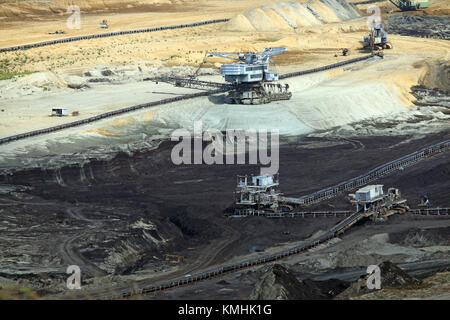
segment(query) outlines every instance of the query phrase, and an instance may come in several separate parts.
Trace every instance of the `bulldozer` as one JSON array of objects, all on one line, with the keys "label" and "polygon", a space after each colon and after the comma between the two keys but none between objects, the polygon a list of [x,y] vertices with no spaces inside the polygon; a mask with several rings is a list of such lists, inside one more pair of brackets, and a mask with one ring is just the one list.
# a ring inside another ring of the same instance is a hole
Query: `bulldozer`
[{"label": "bulldozer", "polygon": [[364,44],[364,48],[368,48],[369,49],[373,52],[376,48],[376,50],[387,49],[392,49],[393,47],[392,43],[387,39],[387,33],[383,28],[382,23],[374,25],[371,29],[371,33],[367,36],[364,36],[363,42]]}]

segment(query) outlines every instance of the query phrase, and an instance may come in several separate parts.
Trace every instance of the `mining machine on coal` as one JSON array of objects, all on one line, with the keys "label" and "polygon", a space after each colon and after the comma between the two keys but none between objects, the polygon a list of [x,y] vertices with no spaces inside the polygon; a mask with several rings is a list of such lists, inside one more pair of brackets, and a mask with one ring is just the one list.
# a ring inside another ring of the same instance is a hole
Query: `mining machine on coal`
[{"label": "mining machine on coal", "polygon": [[[298,198],[285,197],[279,190],[279,181],[278,174],[274,175],[244,176],[237,176],[237,184],[235,194],[235,203],[225,210],[225,215],[229,217],[265,216],[270,218],[285,217],[294,217],[295,213],[312,214],[321,214],[326,213],[333,214],[332,211],[325,212],[321,211],[308,211]],[[387,221],[389,216],[398,213],[402,214],[410,209],[406,204],[406,199],[401,196],[399,189],[393,188],[389,188],[386,194],[383,190],[383,185],[368,185],[359,189],[353,194],[349,194],[349,199],[356,207],[356,212],[362,212],[365,217],[370,217],[375,221]]]}]

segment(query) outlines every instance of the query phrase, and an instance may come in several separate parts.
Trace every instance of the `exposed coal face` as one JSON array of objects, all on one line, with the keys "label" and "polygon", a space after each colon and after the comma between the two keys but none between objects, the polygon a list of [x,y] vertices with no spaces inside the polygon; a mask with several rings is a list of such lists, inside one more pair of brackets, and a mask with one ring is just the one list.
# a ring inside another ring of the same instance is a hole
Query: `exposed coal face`
[{"label": "exposed coal face", "polygon": [[[424,86],[415,86],[411,88],[413,95],[418,99],[415,102],[416,105],[421,106],[435,106],[444,107],[450,109],[450,96],[444,91],[440,89],[436,88],[431,89]],[[450,68],[449,71],[450,73]]]},{"label": "exposed coal face", "polygon": [[410,36],[426,38],[432,38],[446,40],[450,40],[450,16],[432,16],[418,15],[400,14],[396,14],[391,16],[386,20],[385,27],[388,33],[398,34],[406,36]]},{"label": "exposed coal face", "polygon": [[406,246],[416,247],[437,246],[446,246],[450,245],[450,228],[446,227],[446,228],[423,229],[413,228],[404,232],[394,233],[389,235],[390,242],[395,243]]}]

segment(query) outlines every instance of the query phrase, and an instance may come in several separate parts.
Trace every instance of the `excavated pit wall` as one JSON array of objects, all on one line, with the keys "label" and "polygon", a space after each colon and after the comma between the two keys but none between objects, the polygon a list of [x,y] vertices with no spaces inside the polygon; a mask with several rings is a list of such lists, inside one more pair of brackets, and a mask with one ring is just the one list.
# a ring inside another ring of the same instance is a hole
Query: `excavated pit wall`
[{"label": "excavated pit wall", "polygon": [[230,19],[231,20],[224,25],[223,30],[228,31],[236,31],[247,32],[252,31],[265,32],[290,31],[304,27],[344,21],[352,19],[359,18],[360,14],[350,5],[344,0],[314,0],[302,3],[294,1],[288,2],[271,2],[261,7],[251,9]]}]

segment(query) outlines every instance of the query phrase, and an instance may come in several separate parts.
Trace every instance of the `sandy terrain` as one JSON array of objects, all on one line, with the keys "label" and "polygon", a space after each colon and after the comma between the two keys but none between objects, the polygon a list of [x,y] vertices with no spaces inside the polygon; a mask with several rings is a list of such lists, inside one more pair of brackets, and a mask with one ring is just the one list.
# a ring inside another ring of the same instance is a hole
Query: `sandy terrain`
[{"label": "sandy terrain", "polygon": [[[381,122],[414,120],[413,122],[385,130],[384,134],[401,134],[407,131],[415,133],[419,127],[422,133],[448,129],[448,111],[441,107],[416,107],[413,103],[417,98],[410,93],[411,86],[423,84],[433,87],[447,84],[442,70],[437,67],[444,57],[449,46],[443,40],[423,39],[421,46],[428,45],[430,49],[426,54],[435,58],[438,62],[425,61],[425,54],[412,48],[408,56],[403,53],[391,53],[383,59],[375,58],[369,61],[326,72],[286,80],[293,92],[293,98],[289,101],[281,101],[268,105],[254,106],[251,110],[242,106],[225,105],[219,97],[213,99],[203,98],[147,109],[68,130],[12,143],[2,146],[1,164],[3,168],[32,163],[34,158],[46,158],[50,155],[79,153],[93,147],[103,149],[102,153],[109,150],[115,145],[121,149],[136,149],[168,136],[174,129],[181,127],[191,129],[194,121],[201,120],[205,126],[221,129],[276,128],[284,135],[295,135],[339,128],[338,134],[368,134],[372,126],[367,124],[355,124],[364,120]],[[168,69],[142,66],[140,71],[134,66],[124,67],[117,66],[79,69],[76,73],[38,73],[13,80],[7,80],[0,84],[0,93],[3,97],[1,136],[7,136],[75,120],[136,104],[158,100],[178,94],[196,92],[191,89],[176,88],[166,84],[140,81],[145,77],[164,72]],[[49,116],[51,108],[64,105],[71,112],[78,111],[79,115],[60,118]],[[87,86],[80,89],[71,89],[58,84],[73,81],[73,77]],[[405,37],[398,36],[396,47],[413,47]],[[220,76],[206,75],[200,77],[206,80],[221,81]],[[180,68],[178,74],[192,74],[195,70]],[[302,65],[299,69],[313,66],[311,61]],[[112,71],[112,76],[102,76],[105,70]],[[54,158],[46,165],[52,165],[58,161]],[[88,82],[101,77],[103,82]],[[421,116],[426,122],[416,121]],[[81,159],[72,156],[74,162]],[[293,69],[285,65],[284,70]],[[65,144],[63,150],[58,146]],[[85,76],[87,71],[92,76]],[[257,109],[258,117],[254,116]]]},{"label": "sandy terrain", "polygon": [[[300,25],[299,17],[309,17],[301,10],[294,11],[284,5],[276,8],[285,17],[290,12],[291,20],[298,24],[297,29],[292,28],[283,19],[284,27],[280,30],[274,24],[272,32],[247,32],[244,24],[239,24],[243,29],[238,32],[227,30],[236,25],[233,20],[227,23],[196,28],[84,41],[16,52],[1,54],[0,60],[9,72],[46,71],[44,72],[0,82],[0,96],[2,100],[2,122],[6,125],[0,126],[0,136],[6,136],[75,120],[71,116],[63,119],[48,118],[49,110],[57,105],[62,107],[61,100],[71,111],[79,111],[81,115],[77,119],[126,106],[163,98],[163,94],[147,95],[143,89],[155,90],[152,85],[138,82],[146,75],[158,73],[157,66],[192,66],[192,74],[203,59],[206,51],[260,50],[267,46],[286,46],[289,52],[275,58],[273,70],[283,72],[305,69],[344,60],[342,56],[334,57],[343,47],[349,48],[352,56],[364,55],[360,42],[368,30],[364,18],[349,20],[337,18],[338,22],[325,24],[320,21],[306,25]],[[438,80],[446,76],[433,67],[448,61],[449,47],[448,41],[424,39],[419,42],[410,37],[390,35],[390,39],[395,45],[383,62],[378,62],[378,67],[373,66],[366,71],[354,72],[344,80],[362,86],[371,82],[383,83],[385,87],[374,91],[361,87],[356,90],[363,100],[385,102],[383,95],[396,96],[404,106],[411,106],[414,99],[409,92],[411,86],[422,84],[446,90],[449,84]],[[100,99],[91,99],[98,92],[111,90],[112,86],[88,84],[91,88],[77,90],[66,88],[72,83],[86,83],[89,79],[76,78],[103,66],[118,69],[120,83],[128,83],[112,95],[105,96]],[[163,25],[203,20],[199,17],[207,12],[208,18],[219,18],[219,2],[212,2],[207,6],[200,6],[201,10],[192,14],[189,5],[180,7],[181,12],[158,12],[158,21],[151,20],[152,25]],[[1,30],[5,42],[0,44],[4,46],[46,39],[43,25],[52,22],[31,21],[26,27],[10,26]],[[254,8],[265,1],[239,1],[240,5],[232,6],[229,13],[220,11],[221,17],[230,16],[246,8]],[[136,25],[127,25],[125,29],[149,26],[125,13],[117,16],[124,21],[136,21]],[[305,82],[316,81],[300,78],[287,81],[298,90],[305,90]],[[341,79],[340,74],[349,67],[325,73],[321,77]],[[32,28],[37,35],[35,39],[26,40],[28,36],[18,38],[16,32],[30,34],[26,28]],[[305,118],[309,127],[325,128],[303,114],[297,113],[299,117]],[[218,67],[222,59],[208,59],[204,67]],[[129,95],[118,100],[121,90],[134,92],[134,99]],[[334,13],[326,11],[321,14],[331,22]],[[261,22],[261,17],[252,15],[248,22]],[[84,34],[94,32],[94,30],[81,28],[78,33]],[[172,88],[170,94],[187,92]],[[318,1],[313,1],[310,5],[325,6]],[[361,108],[360,112],[369,112],[366,116],[371,117],[370,110]],[[248,9],[243,13],[248,15],[256,9]],[[358,120],[359,116],[346,119],[351,121]],[[274,13],[270,6],[264,10]],[[298,101],[305,98],[297,94]],[[292,8],[304,7],[298,4]],[[182,20],[187,16],[190,20]]]},{"label": "sandy terrain", "polygon": [[[366,27],[364,18],[354,20],[299,28],[289,31],[247,33],[224,31],[226,24],[159,33],[136,35],[80,42],[68,45],[61,45],[3,54],[13,65],[12,70],[35,69],[48,71],[4,81],[0,84],[0,95],[3,99],[0,135],[7,136],[71,121],[115,109],[194,91],[141,81],[146,76],[161,73],[160,65],[192,65],[191,70],[181,66],[176,73],[182,75],[192,74],[203,58],[206,50],[259,50],[266,46],[286,46],[290,51],[275,58],[273,70],[283,72],[305,69],[347,59],[336,55],[343,46],[349,48],[352,56],[368,54],[360,49]],[[295,94],[290,102],[258,107],[260,120],[252,125],[276,125],[283,120],[282,134],[301,134],[385,115],[403,114],[402,118],[414,117],[417,111],[411,103],[416,99],[410,92],[411,87],[418,84],[448,90],[445,69],[449,48],[448,41],[423,38],[419,43],[411,37],[389,35],[395,45],[382,60],[363,63],[310,76],[300,77],[287,80]],[[228,106],[203,98],[188,103],[142,111],[121,117],[120,126],[109,120],[67,131],[29,140],[33,145],[37,141],[48,141],[42,145],[47,150],[29,153],[36,155],[54,154],[54,140],[75,132],[78,138],[88,136],[92,146],[105,143],[103,137],[119,137],[118,143],[125,142],[119,138],[126,133],[153,135],[161,135],[161,122],[170,127],[191,127],[192,120],[202,120],[209,125],[223,129],[248,126],[246,109],[235,106]],[[79,111],[79,116],[62,118],[48,117],[52,107],[65,105],[70,112]],[[16,145],[22,149],[30,143],[20,142],[4,147],[3,157],[9,157]],[[144,120],[145,132],[126,125],[130,121],[138,124]],[[221,59],[209,59],[204,66],[217,67]],[[448,117],[436,108],[435,116],[444,120]],[[66,151],[79,152],[79,148],[70,143]],[[84,85],[81,89],[66,88],[72,83]],[[114,74],[108,78],[100,73],[110,69]],[[107,82],[88,82],[94,78],[107,78]],[[203,77],[219,81],[221,77]],[[431,112],[425,108],[417,114]],[[204,10],[213,10],[214,4]],[[407,110],[416,110],[408,115]],[[278,115],[273,117],[275,109]],[[88,71],[92,76],[85,76]],[[446,126],[432,127],[438,129]]]}]

